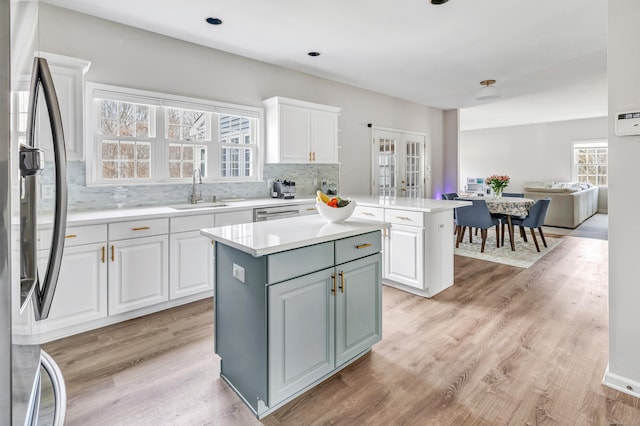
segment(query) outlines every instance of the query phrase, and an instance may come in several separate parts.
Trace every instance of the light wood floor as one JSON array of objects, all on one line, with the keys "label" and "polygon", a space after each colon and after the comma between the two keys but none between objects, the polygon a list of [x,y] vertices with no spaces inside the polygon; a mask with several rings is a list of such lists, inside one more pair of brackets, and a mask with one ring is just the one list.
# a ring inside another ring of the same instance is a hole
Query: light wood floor
[{"label": "light wood floor", "polygon": [[[455,286],[429,300],[387,287],[383,291],[383,340],[365,357],[262,421],[267,425],[609,425],[640,425],[640,401],[600,385],[608,357],[607,280],[607,241],[564,236],[565,242],[528,270],[461,257],[455,257]],[[66,378],[68,397],[67,425],[260,425],[241,401],[219,377],[219,359],[213,353],[212,302],[203,301],[47,344],[45,349],[57,360]]]}]

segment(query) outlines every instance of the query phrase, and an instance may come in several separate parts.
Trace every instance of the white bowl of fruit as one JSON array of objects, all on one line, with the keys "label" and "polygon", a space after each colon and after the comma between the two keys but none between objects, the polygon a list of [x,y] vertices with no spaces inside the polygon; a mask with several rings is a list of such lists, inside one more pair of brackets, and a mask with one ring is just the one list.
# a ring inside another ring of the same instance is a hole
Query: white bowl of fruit
[{"label": "white bowl of fruit", "polygon": [[329,196],[320,191],[317,192],[316,203],[318,212],[323,218],[329,222],[341,222],[349,218],[353,213],[356,205],[356,201],[342,198],[338,196]]}]

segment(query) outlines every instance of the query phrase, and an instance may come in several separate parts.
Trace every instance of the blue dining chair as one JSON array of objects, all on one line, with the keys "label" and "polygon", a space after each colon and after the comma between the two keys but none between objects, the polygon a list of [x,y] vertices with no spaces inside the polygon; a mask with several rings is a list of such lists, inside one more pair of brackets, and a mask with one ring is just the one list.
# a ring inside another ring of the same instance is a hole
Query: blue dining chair
[{"label": "blue dining chair", "polygon": [[545,248],[547,245],[542,228],[551,199],[549,198],[537,200],[531,208],[529,209],[528,214],[525,218],[512,217],[511,219],[513,227],[519,226],[521,235],[525,242],[527,241],[526,234],[524,228],[530,228],[531,235],[536,247],[537,251],[540,252],[539,246],[534,229],[537,228]]},{"label": "blue dining chair", "polygon": [[481,252],[484,252],[487,236],[488,228],[495,226],[496,232],[496,245],[500,248],[499,230],[500,220],[492,217],[490,213],[485,200],[470,200],[473,205],[469,206],[455,208],[456,218],[456,232],[457,230],[456,249],[463,238],[466,227],[469,227],[469,241],[472,242],[472,228],[477,228],[481,230],[482,243],[481,246]]},{"label": "blue dining chair", "polygon": [[[459,195],[456,193],[442,193],[441,196],[443,200],[453,200],[457,199]],[[454,226],[454,236],[457,232],[457,227]],[[455,212],[455,208],[454,210],[454,224],[455,222],[456,215]]]},{"label": "blue dining chair", "polygon": [[[502,224],[502,228],[501,243],[504,247],[505,226],[507,225],[507,216],[503,214],[492,214],[492,216],[497,218],[501,220]],[[524,193],[507,193],[503,192],[502,195],[503,197],[507,197],[524,198]],[[511,216],[513,221],[513,218],[524,219],[525,216]],[[526,235],[525,238],[526,241]]]},{"label": "blue dining chair", "polygon": [[443,200],[454,200],[460,196],[456,193],[443,193],[441,196]]}]

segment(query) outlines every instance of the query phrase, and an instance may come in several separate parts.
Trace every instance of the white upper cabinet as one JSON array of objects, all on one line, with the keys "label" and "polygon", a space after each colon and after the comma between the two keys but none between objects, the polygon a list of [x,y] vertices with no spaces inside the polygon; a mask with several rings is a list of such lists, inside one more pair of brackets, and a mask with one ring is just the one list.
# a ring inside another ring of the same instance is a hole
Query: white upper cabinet
[{"label": "white upper cabinet", "polygon": [[266,163],[312,163],[333,164],[338,163],[338,120],[340,108],[279,97],[274,97],[264,101],[266,121]]},{"label": "white upper cabinet", "polygon": [[[84,76],[90,65],[90,61],[49,53],[39,52],[38,56],[47,59],[54,83],[58,99],[61,115],[67,155],[67,160],[83,160],[83,122]],[[45,151],[45,159],[52,158],[52,140],[48,115],[43,97],[39,97],[38,126],[40,145]]]}]

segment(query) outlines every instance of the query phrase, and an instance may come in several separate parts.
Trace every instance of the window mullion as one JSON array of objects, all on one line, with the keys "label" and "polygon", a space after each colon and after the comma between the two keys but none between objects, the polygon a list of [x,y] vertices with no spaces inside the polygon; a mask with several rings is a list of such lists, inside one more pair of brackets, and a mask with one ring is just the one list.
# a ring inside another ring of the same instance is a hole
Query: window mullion
[{"label": "window mullion", "polygon": [[210,162],[210,168],[211,174],[214,179],[221,179],[221,144],[219,136],[219,113],[211,113],[209,117],[210,121],[210,133],[209,137],[210,143],[210,148],[208,154],[208,159]]},{"label": "window mullion", "polygon": [[168,178],[168,166],[167,161],[168,155],[168,151],[166,139],[166,123],[165,116],[167,107],[162,106],[155,109],[155,125],[156,137],[152,153],[151,166],[154,173],[154,181],[166,181]]}]

